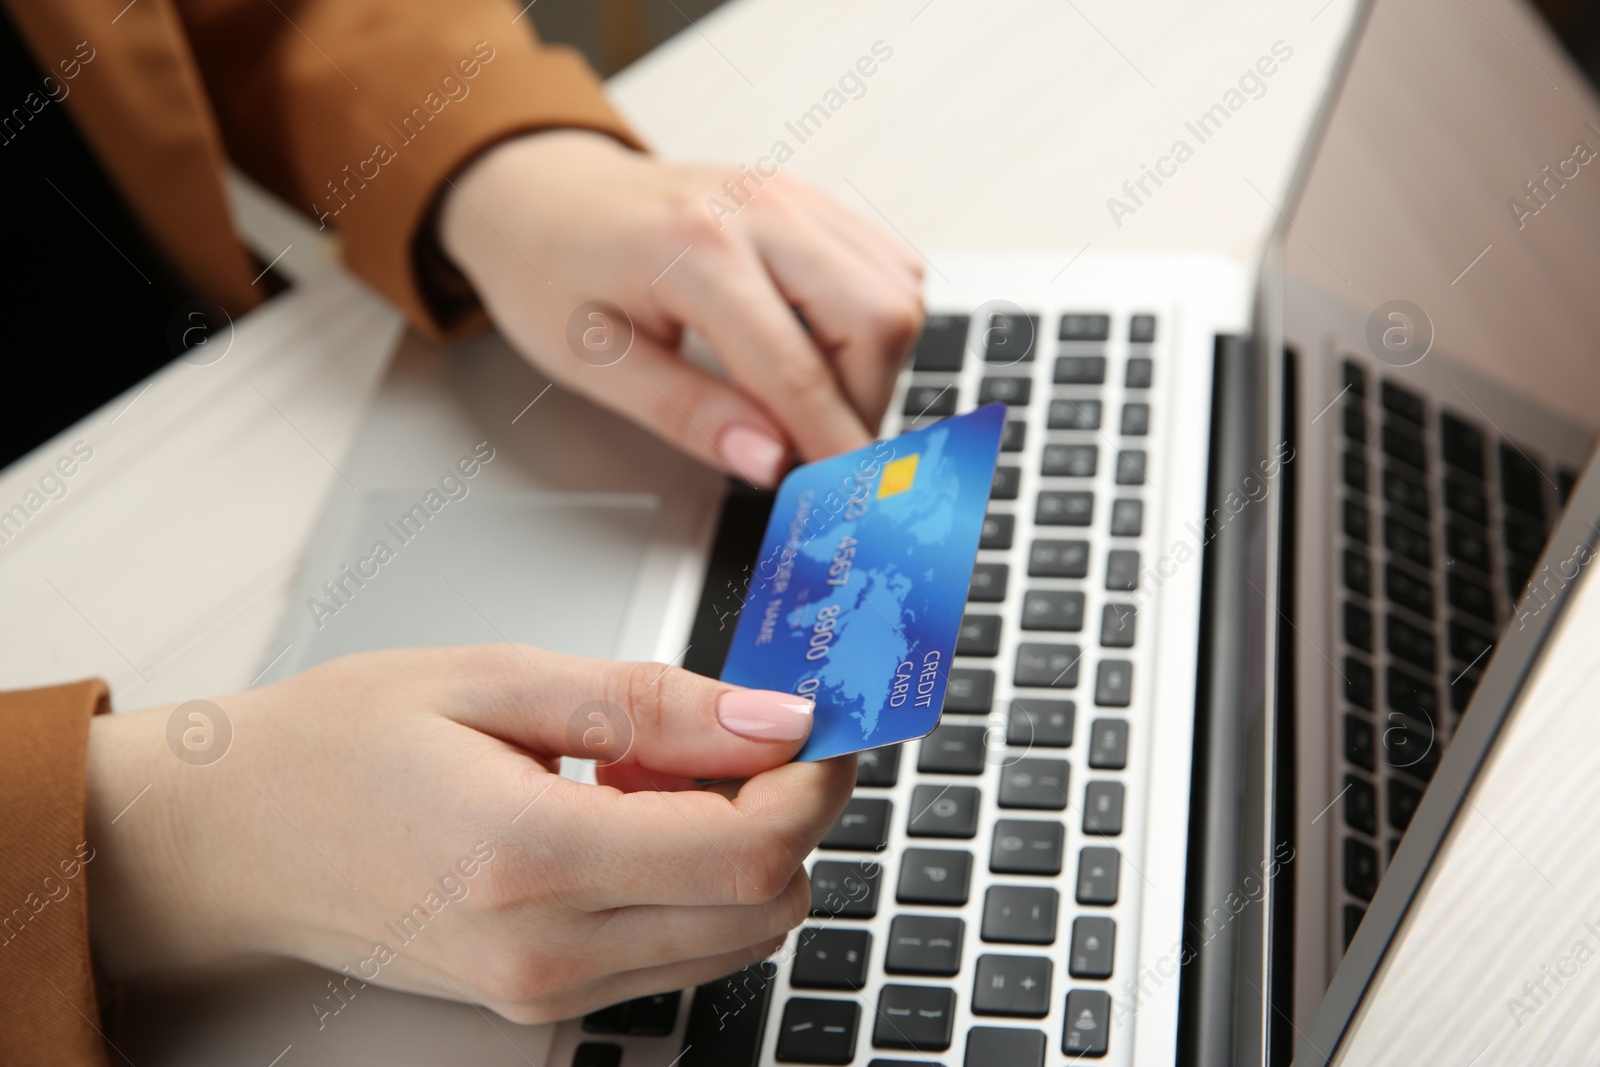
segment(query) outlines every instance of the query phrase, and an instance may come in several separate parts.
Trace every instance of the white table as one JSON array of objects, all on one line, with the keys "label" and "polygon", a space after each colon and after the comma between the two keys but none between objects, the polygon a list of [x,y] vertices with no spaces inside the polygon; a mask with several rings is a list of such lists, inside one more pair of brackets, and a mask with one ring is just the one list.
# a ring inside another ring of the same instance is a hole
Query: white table
[{"label": "white table", "polygon": [[[782,137],[796,150],[786,169],[822,186],[926,253],[953,246],[1062,249],[1064,268],[1080,247],[1208,247],[1251,263],[1274,224],[1310,122],[1353,14],[1353,0],[1238,0],[1209,4],[1046,3],[908,0],[868,7],[843,0],[739,0],[683,33],[612,81],[616,101],[649,141],[667,156],[754,163]],[[263,667],[302,546],[403,328],[396,316],[354,281],[326,267],[327,252],[310,230],[244,189],[237,200],[246,235],[269,257],[296,242],[285,264],[317,280],[241,321],[227,357],[208,367],[175,364],[0,474],[0,509],[22,499],[44,470],[81,438],[95,449],[62,498],[44,505],[0,552],[0,686],[17,687],[94,674],[108,678],[121,708],[243,688]],[[1377,34],[1329,143],[1329,166],[1312,182],[1296,240],[1292,263],[1374,304],[1395,294],[1396,279],[1452,278],[1490,237],[1452,233],[1446,222],[1469,185],[1454,156],[1465,144],[1481,161],[1513,142],[1526,164],[1506,152],[1479,194],[1508,195],[1596,110],[1567,67],[1512,0],[1475,0],[1476,9],[1399,0],[1380,12]],[[1439,311],[1441,336],[1482,364],[1509,350],[1563,374],[1585,369],[1583,339],[1596,337],[1596,304],[1571,301],[1572,283],[1519,276],[1508,238],[1468,275],[1474,285],[1503,284],[1548,327],[1535,346],[1509,345],[1478,312],[1485,290],[1414,288],[1404,293]],[[542,1031],[484,1023],[474,1009],[373,992],[373,1010],[338,1037],[295,1050],[287,1063],[363,1062],[392,1038],[428,1061],[444,1053],[486,1064],[540,1062]],[[280,967],[246,987],[188,988],[169,999],[192,1010],[151,1062],[207,1062],[215,1040],[272,1042],[260,1006],[287,971]],[[1294,50],[1255,99],[1119,227],[1106,205],[1278,40]],[[1527,74],[1524,61],[1565,82],[1540,108],[1459,133],[1465,104],[1433,88],[1453,73],[1483,87]],[[1596,178],[1552,207],[1574,210],[1517,252],[1556,250],[1593,290]],[[803,145],[784,126],[820,100],[844,70],[881,40],[894,53]],[[1398,210],[1423,218],[1439,239],[1397,251],[1382,240]],[[1417,165],[1393,158],[1396,100],[1405,105]],[[1517,375],[1524,387],[1570,405],[1571,381]]]}]

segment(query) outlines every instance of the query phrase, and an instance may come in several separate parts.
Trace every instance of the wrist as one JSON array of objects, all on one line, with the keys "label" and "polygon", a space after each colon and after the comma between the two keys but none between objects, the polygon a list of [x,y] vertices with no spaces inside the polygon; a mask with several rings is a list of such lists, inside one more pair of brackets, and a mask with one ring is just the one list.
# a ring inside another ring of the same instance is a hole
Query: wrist
[{"label": "wrist", "polygon": [[261,922],[238,908],[216,875],[234,864],[231,836],[215,829],[215,820],[234,808],[217,767],[184,764],[167,745],[167,726],[172,707],[95,717],[91,722],[86,767],[85,835],[96,856],[88,868],[91,941],[98,964],[113,980],[201,965],[265,948],[254,934]]}]

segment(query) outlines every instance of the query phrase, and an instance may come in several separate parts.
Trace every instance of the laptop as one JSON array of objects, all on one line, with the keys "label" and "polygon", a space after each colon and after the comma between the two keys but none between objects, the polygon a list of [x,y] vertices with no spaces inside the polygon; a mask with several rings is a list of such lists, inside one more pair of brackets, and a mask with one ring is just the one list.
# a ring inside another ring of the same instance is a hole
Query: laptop
[{"label": "laptop", "polygon": [[[559,1025],[544,1062],[561,1067],[685,1067],[789,1063],[994,1065],[1285,1062],[1293,1055],[1324,1063],[1364,1008],[1407,902],[1456,811],[1428,784],[1442,775],[1465,790],[1492,737],[1491,712],[1465,714],[1481,685],[1510,700],[1505,637],[1589,453],[1594,430],[1536,407],[1450,361],[1412,308],[1358,309],[1306,282],[1284,282],[1281,232],[1255,274],[1222,257],[1180,252],[932,253],[926,328],[897,387],[885,437],[998,400],[1010,413],[940,725],[925,739],[863,755],[852,802],[812,858],[813,915],[774,958],[702,987],[642,998]],[[641,431],[544,385],[502,342],[484,338],[449,358],[417,345],[400,356],[375,415],[345,468],[355,485],[334,494],[263,681],[358,648],[514,640],[590,655],[658,659],[717,675],[771,500],[650,445]],[[450,448],[480,456],[478,482],[440,508],[375,581],[351,586],[343,567],[429,488],[418,472]],[[426,387],[461,398],[459,423],[421,427],[403,420],[406,394]]]}]

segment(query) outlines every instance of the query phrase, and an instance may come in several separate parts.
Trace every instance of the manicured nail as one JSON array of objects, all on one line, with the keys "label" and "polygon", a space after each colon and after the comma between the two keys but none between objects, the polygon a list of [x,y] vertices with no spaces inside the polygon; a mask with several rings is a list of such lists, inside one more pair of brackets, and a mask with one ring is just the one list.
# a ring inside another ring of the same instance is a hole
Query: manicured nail
[{"label": "manicured nail", "polygon": [[723,431],[717,446],[726,457],[737,473],[761,485],[773,485],[778,481],[785,452],[784,446],[765,433],[741,424],[734,424]]},{"label": "manicured nail", "polygon": [[720,722],[728,730],[748,739],[770,741],[794,741],[804,739],[810,731],[815,703],[792,694],[760,690],[736,690],[724,693],[717,702],[717,714]]}]

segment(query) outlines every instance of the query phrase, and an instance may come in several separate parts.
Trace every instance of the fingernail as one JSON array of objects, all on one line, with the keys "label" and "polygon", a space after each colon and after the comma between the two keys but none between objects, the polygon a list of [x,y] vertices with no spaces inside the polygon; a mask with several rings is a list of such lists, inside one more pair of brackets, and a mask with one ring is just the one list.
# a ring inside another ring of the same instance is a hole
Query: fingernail
[{"label": "fingernail", "polygon": [[717,702],[717,713],[720,723],[731,732],[748,739],[770,741],[794,741],[804,739],[810,731],[813,715],[814,703],[796,695],[764,690],[737,690],[724,693]]},{"label": "fingernail", "polygon": [[775,484],[779,477],[785,452],[784,446],[765,433],[745,425],[735,424],[723,431],[717,446],[738,473],[762,485]]}]

